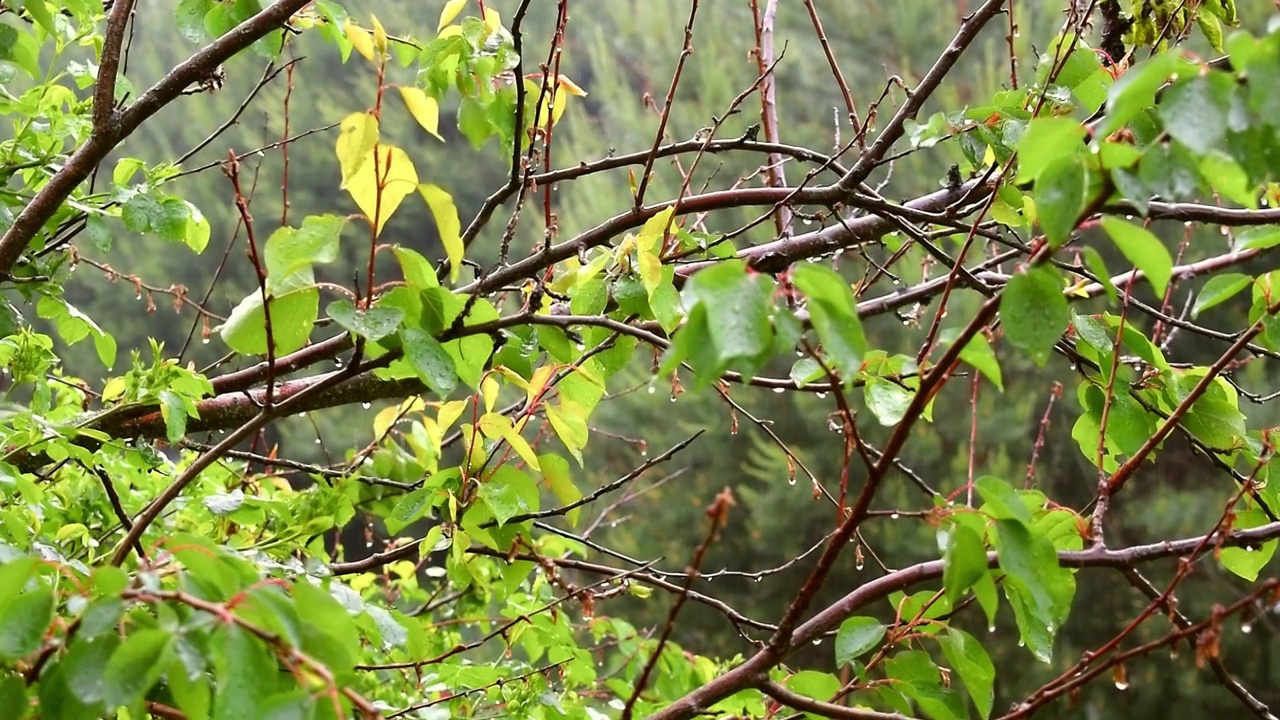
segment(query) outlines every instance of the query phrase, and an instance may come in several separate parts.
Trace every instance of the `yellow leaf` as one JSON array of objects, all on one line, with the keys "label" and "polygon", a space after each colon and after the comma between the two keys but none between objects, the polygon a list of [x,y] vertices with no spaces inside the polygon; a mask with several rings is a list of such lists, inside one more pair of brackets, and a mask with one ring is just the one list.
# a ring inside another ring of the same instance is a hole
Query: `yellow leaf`
[{"label": "yellow leaf", "polygon": [[373,40],[374,46],[378,52],[379,56],[383,57],[387,56],[388,40],[387,34],[383,26],[376,17],[371,15],[371,23],[374,29]]},{"label": "yellow leaf", "polygon": [[108,402],[114,400],[123,394],[127,387],[127,383],[124,377],[114,377],[107,383],[102,392],[102,402]]},{"label": "yellow leaf", "polygon": [[394,406],[385,408],[377,413],[373,423],[374,437],[379,439],[385,436],[389,430],[401,416],[400,409]]},{"label": "yellow leaf", "polygon": [[671,206],[659,212],[649,219],[642,227],[638,235],[639,242],[652,241],[653,238],[664,239],[670,226],[675,207]]},{"label": "yellow leaf", "polygon": [[386,434],[396,421],[415,411],[419,411],[425,408],[424,402],[420,398],[414,397],[405,400],[397,406],[392,406],[379,411],[375,417],[373,427],[375,438],[381,438]]},{"label": "yellow leaf", "polygon": [[486,31],[486,36],[494,34],[501,26],[500,16],[497,10],[491,7],[484,8],[484,23]]},{"label": "yellow leaf", "polygon": [[552,125],[558,124],[566,109],[568,104],[568,98],[566,94],[562,93],[557,93],[553,102],[552,109]]},{"label": "yellow leaf", "polygon": [[379,128],[377,119],[371,114],[366,112],[357,112],[346,117],[340,124],[340,133],[336,145],[336,153],[341,166],[342,180],[341,188],[345,189],[348,183],[377,146],[379,138]]},{"label": "yellow leaf", "polygon": [[452,426],[465,410],[467,404],[465,400],[457,400],[444,403],[440,406],[438,414],[437,421],[441,430],[446,430]]},{"label": "yellow leaf", "polygon": [[464,447],[465,466],[468,474],[477,472],[484,466],[486,455],[482,444],[476,436],[476,428],[467,422],[461,426],[461,437]]},{"label": "yellow leaf", "polygon": [[445,249],[450,266],[450,281],[456,283],[460,272],[464,253],[464,249],[461,237],[461,225],[456,207],[450,194],[438,186],[431,184],[422,184],[417,188],[431,211],[435,220],[440,239]]},{"label": "yellow leaf", "polygon": [[531,405],[537,396],[542,393],[546,386],[555,369],[552,365],[543,365],[534,371],[528,384],[527,393],[527,400]]},{"label": "yellow leaf", "polygon": [[526,97],[530,106],[537,107],[538,111],[533,122],[533,127],[545,127],[548,119],[547,106],[551,99],[550,87],[546,93],[542,93],[542,86],[540,82],[529,78],[525,78]]},{"label": "yellow leaf", "polygon": [[449,0],[445,5],[442,11],[439,21],[437,31],[438,32],[448,26],[452,21],[462,10],[466,4],[466,0]]},{"label": "yellow leaf", "polygon": [[588,93],[573,81],[563,74],[556,77],[561,91],[577,97],[586,97]]},{"label": "yellow leaf", "polygon": [[428,96],[421,88],[400,86],[399,91],[407,108],[419,125],[432,135],[443,141],[444,139],[438,131],[439,107],[437,100]]},{"label": "yellow leaf", "polygon": [[486,412],[492,412],[495,404],[500,387],[497,381],[488,375],[481,383],[481,390],[485,406]]},{"label": "yellow leaf", "polygon": [[450,25],[439,32],[437,39],[445,39],[456,36],[462,35],[462,28],[458,25]]},{"label": "yellow leaf", "polygon": [[527,391],[529,387],[529,383],[515,371],[505,366],[497,366],[495,369],[511,384]]},{"label": "yellow leaf", "polygon": [[352,22],[348,19],[344,25],[344,31],[347,38],[355,49],[364,57],[371,62],[374,60],[374,44],[373,39],[370,33]]},{"label": "yellow leaf", "polygon": [[348,183],[346,188],[360,209],[375,225],[375,235],[379,234],[402,200],[417,187],[418,177],[412,161],[402,149],[387,145],[379,145],[362,164]]},{"label": "yellow leaf", "polygon": [[481,417],[479,424],[482,433],[491,440],[500,438],[506,441],[517,454],[533,469],[537,471],[541,470],[537,456],[527,442],[515,430],[507,417],[497,413],[489,413]]},{"label": "yellow leaf", "polygon": [[663,248],[664,242],[674,211],[674,205],[658,213],[646,222],[636,237],[639,265],[638,270],[650,300],[661,283],[663,270],[660,256]]},{"label": "yellow leaf", "polygon": [[663,270],[661,260],[656,252],[641,250],[638,257],[638,270],[644,287],[649,298],[652,299],[662,280]]}]

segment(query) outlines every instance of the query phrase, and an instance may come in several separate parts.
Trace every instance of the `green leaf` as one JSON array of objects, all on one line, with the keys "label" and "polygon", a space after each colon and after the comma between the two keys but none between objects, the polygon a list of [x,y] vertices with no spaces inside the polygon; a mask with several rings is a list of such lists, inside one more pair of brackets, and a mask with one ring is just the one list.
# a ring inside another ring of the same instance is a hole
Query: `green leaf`
[{"label": "green leaf", "polygon": [[80,622],[76,637],[80,639],[92,639],[114,630],[124,610],[123,602],[117,597],[106,596],[92,601],[80,616]]},{"label": "green leaf", "polygon": [[397,245],[392,248],[401,267],[406,284],[411,288],[419,291],[434,287],[439,285],[435,270],[427,259],[419,253],[411,249]]},{"label": "green leaf", "polygon": [[[1190,409],[1182,418],[1182,426],[1198,439],[1210,447],[1221,450],[1231,450],[1241,446],[1246,432],[1245,417],[1240,411],[1234,389],[1224,379],[1219,377],[1207,387],[1205,391],[1192,405]],[[1180,401],[1203,376],[1207,368],[1199,368],[1179,373],[1174,399]]]},{"label": "green leaf", "polygon": [[120,644],[120,640],[111,634],[99,638],[79,639],[73,643],[63,662],[63,681],[79,701],[91,705],[102,702],[106,697],[106,670],[113,655]]},{"label": "green leaf", "polygon": [[138,630],[131,634],[113,653],[105,669],[102,680],[103,698],[108,708],[112,708],[131,703],[138,699],[159,680],[162,669],[175,638],[174,634],[166,630],[156,628]]},{"label": "green leaf", "polygon": [[208,220],[199,209],[188,203],[187,206],[190,214],[190,218],[186,225],[185,231],[182,240],[191,250],[198,254],[205,250],[211,236],[212,229]]},{"label": "green leaf", "polygon": [[121,218],[126,228],[132,232],[139,233],[146,233],[152,229],[152,219],[159,215],[160,209],[159,203],[150,195],[138,194],[127,200],[121,208]]},{"label": "green leaf", "polygon": [[[960,360],[974,367],[1000,390],[1004,390],[1002,374],[998,359],[991,347],[985,335],[977,332],[968,342],[960,354]],[[939,338],[943,343],[953,343],[960,333],[958,327],[943,332]]]},{"label": "green leaf", "polygon": [[1009,282],[1001,298],[1000,311],[1006,338],[1015,346],[1026,352],[1037,365],[1044,366],[1054,346],[1068,327],[1070,317],[1067,300],[1064,296],[1058,270],[1048,267],[1036,267],[1014,276]]},{"label": "green leaf", "polygon": [[406,359],[420,379],[430,388],[441,396],[447,396],[456,386],[458,378],[453,359],[441,344],[429,333],[419,328],[405,328],[399,335]]},{"label": "green leaf", "polygon": [[890,427],[897,425],[903,418],[915,395],[914,391],[905,388],[897,383],[877,377],[869,377],[864,386],[864,398],[867,406],[883,426]]},{"label": "green leaf", "polygon": [[388,532],[394,535],[398,534],[401,530],[419,519],[434,506],[433,501],[440,489],[433,487],[420,488],[405,495],[397,502],[390,516],[385,519]]},{"label": "green leaf", "polygon": [[868,346],[856,308],[856,302],[849,285],[842,277],[829,268],[815,264],[801,264],[792,269],[792,282],[807,298],[811,322],[828,357],[846,380],[851,379],[859,370]]},{"label": "green leaf", "polygon": [[161,414],[166,426],[166,439],[171,443],[177,443],[185,434],[187,422],[187,415],[186,406],[182,398],[170,390],[162,390],[159,394]]},{"label": "green leaf", "polygon": [[1080,221],[1090,198],[1090,174],[1083,158],[1077,155],[1073,155],[1055,160],[1041,172],[1035,186],[1035,197],[1039,223],[1051,245],[1058,248],[1067,240]]},{"label": "green leaf", "polygon": [[0,680],[0,707],[10,708],[14,715],[15,720],[20,720],[26,716],[28,703],[26,684],[20,676],[14,675],[5,675]]},{"label": "green leaf", "polygon": [[106,219],[97,214],[89,214],[86,218],[86,223],[84,233],[85,237],[96,250],[106,253],[111,249],[113,237]]},{"label": "green leaf", "polygon": [[1153,234],[1141,227],[1112,217],[1104,217],[1102,221],[1102,226],[1128,260],[1144,273],[1158,295],[1164,297],[1171,276],[1173,261],[1163,242]]},{"label": "green leaf", "polygon": [[153,231],[162,239],[171,242],[182,242],[186,241],[188,225],[193,219],[191,208],[185,201],[175,197],[166,197],[160,201],[151,222]]},{"label": "green leaf", "polygon": [[1109,92],[1106,107],[1106,115],[1101,126],[1094,134],[1098,137],[1107,137],[1127,124],[1136,116],[1155,105],[1156,93],[1170,75],[1178,71],[1181,64],[1180,52],[1175,50],[1159,54],[1130,68],[1118,79]]},{"label": "green leaf", "polygon": [[41,720],[77,720],[101,717],[103,712],[101,704],[87,705],[79,701],[64,680],[64,669],[60,664],[52,664],[41,674],[39,685],[39,711]]},{"label": "green leaf", "polygon": [[949,627],[940,644],[949,664],[960,676],[969,695],[982,718],[989,718],[994,700],[994,690],[995,668],[986,651],[978,641],[967,633],[954,627]]},{"label": "green leaf", "polygon": [[[1218,53],[1222,53],[1223,49],[1223,31],[1221,21],[1213,14],[1206,11],[1196,12],[1196,17],[1197,23],[1209,44],[1212,49]],[[1206,9],[1212,5],[1212,2],[1205,3]]]},{"label": "green leaf", "polygon": [[539,506],[539,492],[536,484],[528,475],[508,465],[502,465],[480,486],[479,495],[492,512],[499,525],[503,525],[514,516],[537,511]]},{"label": "green leaf", "polygon": [[1082,251],[1087,266],[1090,272],[1097,277],[1109,299],[1114,304],[1118,299],[1118,291],[1112,281],[1111,276],[1101,255],[1096,249],[1090,246],[1085,246]]},{"label": "green leaf", "polygon": [[1014,488],[1002,479],[991,476],[984,476],[975,481],[975,487],[986,504],[982,509],[992,517],[998,519],[1012,519],[1028,525],[1032,523],[1032,518],[1031,514],[1022,498]]},{"label": "green leaf", "polygon": [[786,678],[783,683],[787,687],[798,694],[823,701],[829,700],[841,688],[841,683],[834,675],[810,670],[806,670],[794,674]]},{"label": "green leaf", "polygon": [[320,630],[351,658],[358,657],[361,645],[360,635],[356,624],[347,608],[336,599],[332,591],[316,585],[306,579],[300,579],[293,584],[291,592],[296,604],[299,617],[305,618],[309,621],[303,625],[304,646],[312,642],[311,630]]},{"label": "green leaf", "polygon": [[1217,150],[1210,150],[1200,159],[1199,170],[1204,177],[1219,194],[1231,201],[1253,210],[1257,210],[1258,196],[1255,186],[1245,169],[1233,158],[1224,152]]},{"label": "green leaf", "polygon": [[[470,387],[478,389],[481,379],[487,367],[494,350],[494,340],[487,334],[478,332],[444,344],[444,349],[453,360],[453,366],[459,378]],[[483,324],[499,318],[499,313],[488,301],[478,300],[473,305],[470,313],[467,318],[467,325]],[[445,293],[456,300],[457,298],[442,288],[437,288],[435,292]]]},{"label": "green leaf", "polygon": [[982,539],[977,532],[962,524],[955,524],[947,533],[947,541],[943,557],[943,585],[949,600],[954,603],[960,599],[966,591],[982,578],[988,571],[986,548]]},{"label": "green leaf", "polygon": [[58,36],[58,31],[49,8],[43,0],[21,0],[18,5],[26,10],[37,24],[46,32],[54,36]]},{"label": "green leaf", "polygon": [[1083,141],[1088,131],[1080,122],[1067,117],[1044,117],[1032,119],[1018,141],[1018,169],[1017,182],[1021,184],[1035,180],[1054,163],[1063,157],[1078,155],[1084,148]]},{"label": "green leaf", "polygon": [[346,223],[346,217],[328,214],[306,217],[299,229],[283,227],[275,231],[267,241],[264,251],[264,258],[268,277],[278,281],[292,276],[301,270],[309,268],[314,264],[332,263],[338,256],[340,235]]},{"label": "green leaf", "polygon": [[886,633],[886,627],[875,618],[858,616],[849,618],[842,622],[837,632],[834,647],[836,666],[842,667],[875,648],[883,639]]},{"label": "green leaf", "polygon": [[[263,644],[239,626],[223,625],[214,632],[211,644],[213,652],[216,682],[216,689],[213,707],[213,720],[238,720],[257,716],[259,709],[276,688],[279,675],[276,660]],[[299,606],[300,614],[317,624],[324,622],[324,618],[305,614]]]},{"label": "green leaf", "polygon": [[687,282],[683,294],[685,305],[691,308],[687,322],[676,334],[672,352],[664,363],[664,372],[687,357],[697,374],[697,387],[704,387],[730,367],[749,374],[766,360],[772,349],[772,326],[769,321],[771,282],[764,276],[748,272],[742,260],[731,260],[700,271]]},{"label": "green leaf", "polygon": [[0,608],[0,660],[17,660],[25,657],[38,649],[42,643],[44,634],[52,621],[56,602],[53,590],[46,586],[42,585],[32,590],[26,590]]},{"label": "green leaf", "polygon": [[457,119],[458,128],[468,139],[474,148],[480,148],[492,133],[492,127],[489,121],[484,105],[474,98],[464,96],[459,107]]},{"label": "green leaf", "polygon": [[1235,236],[1235,250],[1240,251],[1254,249],[1268,249],[1280,245],[1280,227],[1274,226],[1260,226],[1247,229]]},{"label": "green leaf", "polygon": [[1238,273],[1228,273],[1210,278],[1205,284],[1197,296],[1191,312],[1193,318],[1197,317],[1201,312],[1224,302],[1248,287],[1254,282],[1252,277]]},{"label": "green leaf", "polygon": [[1000,566],[1006,573],[1006,592],[1015,611],[1015,616],[1024,642],[1037,659],[1047,663],[1051,661],[1054,636],[1066,620],[1075,588],[1074,579],[1070,571],[1058,565],[1056,550],[1050,541],[1033,534],[1020,520],[996,520],[995,537]]},{"label": "green leaf", "polygon": [[327,314],[345,329],[372,342],[375,342],[394,333],[405,316],[405,311],[396,307],[383,307],[377,306],[367,309],[360,309],[348,300],[343,299],[331,303],[326,309]]},{"label": "green leaf", "polygon": [[[275,356],[280,356],[301,348],[309,338],[319,311],[319,292],[308,271],[295,276],[282,287],[269,290],[270,302],[265,306],[269,308]],[[219,330],[223,340],[232,350],[243,355],[264,355],[267,351],[266,313],[261,292],[255,289],[239,303]]]},{"label": "green leaf", "polygon": [[[1260,571],[1271,561],[1276,549],[1277,541],[1273,540],[1262,543],[1260,546],[1242,547],[1225,547],[1219,552],[1218,557],[1223,566],[1232,573],[1250,582],[1256,582]],[[1237,513],[1233,530],[1244,530],[1268,524],[1269,519],[1263,510],[1254,503],[1249,501],[1249,506],[1244,510]]]},{"label": "green leaf", "polygon": [[898,652],[886,662],[885,673],[891,679],[897,681],[897,687],[906,695],[916,702],[928,716],[937,720],[963,720],[967,714],[962,697],[952,688],[943,686],[941,671],[934,663],[927,652],[919,650]]},{"label": "green leaf", "polygon": [[1203,154],[1214,148],[1224,136],[1227,129],[1228,113],[1235,81],[1225,73],[1211,72],[1206,74],[1197,74],[1180,81],[1162,95],[1158,109],[1158,113],[1168,133],[1196,154]]},{"label": "green leaf", "polygon": [[202,43],[207,41],[209,37],[205,28],[204,19],[214,4],[214,0],[181,0],[174,12],[179,32],[189,41],[193,43]]}]

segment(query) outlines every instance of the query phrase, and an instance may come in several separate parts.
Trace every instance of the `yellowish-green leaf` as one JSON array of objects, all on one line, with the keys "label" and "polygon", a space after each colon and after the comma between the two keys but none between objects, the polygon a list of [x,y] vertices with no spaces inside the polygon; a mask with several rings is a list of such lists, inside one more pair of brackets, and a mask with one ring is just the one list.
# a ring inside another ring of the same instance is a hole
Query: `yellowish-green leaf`
[{"label": "yellowish-green leaf", "polygon": [[666,235],[671,223],[674,210],[674,205],[656,214],[645,223],[636,237],[636,244],[638,255],[638,269],[643,285],[651,300],[661,282],[663,273],[660,256]]},{"label": "yellowish-green leaf", "polygon": [[437,32],[441,31],[453,21],[465,6],[467,0],[448,0],[443,9],[439,19]]},{"label": "yellowish-green leaf", "polygon": [[529,386],[527,381],[514,370],[505,366],[498,366],[494,368],[509,383],[527,391]]},{"label": "yellowish-green leaf", "polygon": [[581,404],[562,398],[558,407],[547,403],[544,407],[544,411],[554,430],[561,441],[578,462],[581,467],[583,463],[582,450],[587,442],[588,434],[585,409]]},{"label": "yellowish-green leaf", "polygon": [[498,382],[491,376],[486,376],[481,384],[481,390],[485,406],[486,412],[492,412],[495,405],[500,387]]},{"label": "yellowish-green leaf", "polygon": [[373,38],[374,47],[380,57],[387,57],[388,39],[385,29],[376,16],[371,16],[371,23],[374,29]]},{"label": "yellowish-green leaf", "polygon": [[533,402],[543,391],[556,368],[552,365],[542,365],[534,371],[527,386],[527,401],[531,406]]},{"label": "yellowish-green leaf", "polygon": [[512,425],[510,419],[503,415],[491,412],[481,417],[479,423],[480,430],[487,438],[505,440],[511,447],[532,469],[540,472],[541,468],[536,455],[528,443],[516,430]]},{"label": "yellowish-green leaf", "polygon": [[409,86],[399,86],[401,97],[410,113],[418,124],[439,140],[445,141],[438,131],[439,115],[439,105],[435,98],[430,97],[420,88]]},{"label": "yellowish-green leaf", "polygon": [[455,283],[460,272],[464,251],[461,235],[461,225],[456,207],[450,194],[438,186],[431,184],[418,185],[418,190],[432,212],[441,241],[445,249],[450,266],[450,280]]},{"label": "yellowish-green leaf", "polygon": [[425,408],[425,403],[417,396],[406,400],[396,406],[392,406],[379,411],[375,417],[373,427],[375,438],[382,438],[397,421],[411,412],[420,411]]},{"label": "yellowish-green leaf", "polygon": [[401,148],[380,144],[360,166],[346,188],[362,212],[376,225],[374,234],[378,234],[406,196],[418,186],[418,177],[412,161]]},{"label": "yellowish-green leaf", "polygon": [[437,417],[437,421],[442,431],[451,427],[466,409],[467,403],[465,400],[456,400],[441,404]]},{"label": "yellowish-green leaf", "polygon": [[124,377],[115,377],[108,381],[102,392],[102,400],[104,403],[112,401],[116,399],[122,395],[127,387],[127,383]]},{"label": "yellowish-green leaf", "polygon": [[342,181],[341,187],[345,189],[351,180],[371,156],[378,143],[379,137],[379,128],[377,119],[371,114],[366,112],[357,112],[346,117],[340,124],[340,134],[336,144],[336,153],[341,167]]},{"label": "yellowish-green leaf", "polygon": [[[539,457],[543,475],[551,489],[562,505],[569,505],[581,499],[582,494],[573,483],[568,463],[559,455],[544,454]],[[577,526],[581,508],[575,508],[568,511],[565,516],[571,526]]]},{"label": "yellowish-green leaf", "polygon": [[585,97],[589,94],[583,88],[564,75],[558,75],[557,78],[561,91],[577,97]]},{"label": "yellowish-green leaf", "polygon": [[501,26],[501,21],[500,16],[497,10],[491,7],[485,7],[484,12],[484,23],[486,32],[486,36],[494,34]]},{"label": "yellowish-green leaf", "polygon": [[370,33],[352,22],[349,18],[344,25],[344,33],[355,49],[364,57],[371,62],[374,61],[374,40]]},{"label": "yellowish-green leaf", "polygon": [[48,7],[43,0],[27,0],[18,6],[23,7],[37,24],[52,36],[57,37],[58,33],[51,13]]}]

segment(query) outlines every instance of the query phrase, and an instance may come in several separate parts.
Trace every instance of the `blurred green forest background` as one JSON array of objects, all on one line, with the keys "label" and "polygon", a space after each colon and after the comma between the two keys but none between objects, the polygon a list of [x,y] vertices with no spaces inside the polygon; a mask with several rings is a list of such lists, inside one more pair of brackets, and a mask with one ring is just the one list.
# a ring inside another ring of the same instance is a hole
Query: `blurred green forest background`
[{"label": "blurred green forest background", "polygon": [[[732,486],[740,504],[702,569],[753,573],[776,568],[815,544],[835,520],[832,505],[816,499],[804,472],[792,483],[786,455],[751,417],[760,418],[829,489],[838,487],[844,440],[826,426],[833,399],[735,386],[730,393],[745,411],[737,412],[713,393],[674,397],[669,378],[652,378],[653,357],[643,356],[593,418],[602,432],[588,449],[586,488],[615,478],[701,428],[707,433],[640,483],[644,491],[590,528],[592,540],[680,575],[704,532],[703,509],[723,486]],[[1091,498],[1096,475],[1069,435],[1079,411],[1072,391],[1050,406],[1049,431],[1031,476],[1027,467],[1056,381],[1068,379],[1073,369],[1059,357],[1042,369],[1010,353],[1002,393],[983,381],[970,412],[970,383],[953,383],[905,450],[904,462],[945,496],[965,484],[972,452],[977,473],[1030,484],[1082,506]],[[562,70],[590,94],[572,103],[555,136],[554,166],[646,149],[652,144],[662,101],[681,47],[689,0],[596,0],[572,2]],[[969,4],[963,0],[818,0],[817,7],[860,111],[879,95],[891,75],[913,85],[946,45]],[[235,125],[182,165],[191,170],[276,141],[288,135],[323,127],[374,104],[375,72],[358,54],[345,63],[315,34],[294,38],[292,93],[283,74],[262,89]],[[213,239],[202,257],[177,244],[163,251],[132,242],[123,228],[109,248],[79,241],[79,253],[157,287],[180,284],[198,301],[211,286],[224,250],[235,239],[208,306],[223,315],[256,284],[227,180],[213,167],[178,179],[172,191],[196,204],[212,222]],[[667,130],[670,139],[686,140],[724,114],[734,97],[756,79],[753,23],[749,0],[703,0],[693,46]],[[1198,534],[1211,525],[1232,489],[1206,460],[1171,438],[1157,465],[1149,465],[1113,513],[1117,545]],[[1080,576],[1079,595],[1050,667],[1015,647],[1014,624],[1001,622],[1000,642],[989,645],[999,670],[997,709],[1013,701],[1106,640],[1147,601],[1119,577],[1096,571]],[[845,140],[835,131],[843,103],[801,2],[783,2],[778,14],[778,101],[782,141],[827,152]],[[1064,716],[1088,718],[1237,716],[1242,709],[1210,675],[1189,661],[1159,657],[1128,670],[1128,690],[1094,684]],[[81,265],[68,297],[115,335],[122,347],[140,347],[152,335],[199,366],[216,360],[224,350],[215,332],[206,344],[201,321],[189,308],[175,315],[171,299],[157,294],[150,314],[132,284]],[[507,176],[507,161],[494,144],[476,150],[448,122],[456,107],[442,107],[443,143],[424,132],[393,96],[383,114],[384,137],[410,151],[422,179],[452,192],[465,223]],[[126,142],[117,156],[175,160],[227,121],[262,76],[264,60],[245,55],[227,66],[225,88],[175,103]],[[881,573],[878,556],[905,562],[935,557],[934,528],[910,512],[930,509],[932,497],[901,475],[882,495],[884,514],[867,523],[857,560],[852,552],[825,591],[832,598]],[[340,184],[331,130],[310,135],[288,148],[288,219],[295,224],[311,213],[357,211]],[[331,462],[330,448],[359,448],[370,441],[374,409],[345,408],[285,422],[277,436],[287,455]],[[174,28],[174,0],[140,4],[126,72],[134,88],[146,87],[193,49]],[[1007,28],[995,23],[939,92],[928,113],[977,105],[1010,83],[1010,68],[1002,56]],[[1223,640],[1225,661],[1265,702],[1280,703],[1275,616],[1265,612],[1249,625],[1232,627]],[[553,188],[561,239],[631,207],[628,176],[624,170]],[[804,561],[760,580],[731,572],[701,582],[746,615],[775,621],[806,571]],[[952,162],[963,162],[954,142],[909,156],[873,177],[889,198],[907,198],[940,187]],[[1023,85],[1033,80],[1038,58],[1055,34],[1065,2],[1016,1],[1018,71]],[[391,33],[431,37],[444,0],[352,0],[344,5],[358,23],[376,13]],[[694,652],[730,657],[749,648],[716,612],[693,604],[681,616],[677,640]],[[244,162],[254,178],[252,209],[260,239],[279,226],[283,209],[281,152],[276,148]],[[381,238],[441,258],[434,225],[425,208],[407,201]],[[534,0],[526,24],[526,72],[545,58],[557,3]],[[923,327],[891,315],[867,324],[878,348],[912,347],[937,309],[928,307]],[[756,159],[708,157],[698,178],[724,188],[740,179],[759,186]],[[1179,590],[1185,613],[1208,615],[1206,588],[1237,582],[1210,562]],[[367,253],[366,240],[349,237],[327,280],[350,286]],[[596,609],[658,625],[667,606],[624,598]],[[1184,262],[1208,254],[1228,241],[1213,228],[1199,228],[1185,245]],[[526,208],[512,254],[519,257],[542,238],[541,213]],[[469,256],[483,264],[494,261],[505,216],[501,210]],[[736,137],[759,118],[759,99],[753,96],[724,125],[720,137]],[[679,188],[679,170],[660,161],[650,197],[672,197]],[[1263,28],[1274,6],[1265,0],[1241,1],[1240,15],[1254,28]],[[1244,321],[1244,304],[1215,308],[1209,324],[1230,329]],[[1276,389],[1280,379],[1251,375],[1247,366],[1236,378],[1254,391]],[[97,373],[96,364],[74,349],[68,372]],[[864,437],[875,443],[888,433],[864,412]],[[1175,246],[1187,232],[1179,223],[1154,228]],[[818,646],[799,663],[830,664],[830,646]],[[985,636],[981,611],[970,607],[959,614]],[[1180,310],[1195,287],[1179,286],[1171,306]],[[767,223],[739,242],[768,240],[773,228]],[[411,84],[415,78],[392,63],[390,81]],[[1153,583],[1170,577],[1173,566],[1151,566]],[[488,0],[509,19],[516,0]],[[790,164],[785,169],[794,184],[810,169]],[[961,292],[952,302],[962,310],[978,296]],[[893,291],[885,277],[864,298]],[[745,212],[715,219],[718,224],[750,220]],[[1164,619],[1148,620],[1152,634],[1166,631]],[[1114,273],[1129,269],[1118,257],[1107,257]],[[769,373],[784,378],[791,368],[779,365]],[[395,269],[380,266],[380,278],[392,279]],[[849,252],[844,264],[867,262]],[[1205,342],[1175,335],[1173,343]]]}]

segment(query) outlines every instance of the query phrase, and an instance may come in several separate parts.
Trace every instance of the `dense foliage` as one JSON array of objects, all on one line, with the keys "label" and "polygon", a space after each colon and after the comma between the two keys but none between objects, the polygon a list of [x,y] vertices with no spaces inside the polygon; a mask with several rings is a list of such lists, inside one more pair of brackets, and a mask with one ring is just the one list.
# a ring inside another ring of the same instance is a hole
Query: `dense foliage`
[{"label": "dense foliage", "polygon": [[[182,0],[161,13],[127,0],[0,1],[0,159],[7,182],[0,190],[0,358],[7,400],[0,428],[0,718],[657,717],[1015,718],[1068,712],[1092,681],[1122,691],[1138,679],[1209,677],[1232,711],[1272,718],[1270,663],[1237,667],[1230,651],[1280,608],[1280,578],[1268,574],[1280,529],[1271,463],[1280,329],[1274,250],[1280,243],[1280,37],[1258,8],[1226,0],[1057,2],[903,2],[876,13],[914,46],[893,77],[841,49],[885,42],[842,3],[661,2],[621,10],[559,1],[434,2],[430,28],[354,2]],[[330,433],[329,442],[297,443],[299,419]],[[250,135],[245,113],[256,101],[273,105]],[[193,141],[179,130],[212,116]],[[186,43],[145,45],[155,31]],[[181,323],[155,304],[168,295]]]}]

